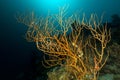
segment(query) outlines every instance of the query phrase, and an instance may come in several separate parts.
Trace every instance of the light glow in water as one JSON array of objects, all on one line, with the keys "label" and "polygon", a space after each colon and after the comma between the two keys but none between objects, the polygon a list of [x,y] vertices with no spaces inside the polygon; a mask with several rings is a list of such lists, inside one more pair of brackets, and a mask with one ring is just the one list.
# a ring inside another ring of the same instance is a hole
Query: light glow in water
[{"label": "light glow in water", "polygon": [[72,8],[71,10],[73,10],[74,7],[75,9],[76,4],[77,6],[76,1],[78,0],[39,0],[38,5],[39,5],[38,8],[40,6],[44,12],[47,12],[49,10],[53,12],[51,13],[56,12],[57,12],[59,7],[68,6],[70,8],[68,9]]}]

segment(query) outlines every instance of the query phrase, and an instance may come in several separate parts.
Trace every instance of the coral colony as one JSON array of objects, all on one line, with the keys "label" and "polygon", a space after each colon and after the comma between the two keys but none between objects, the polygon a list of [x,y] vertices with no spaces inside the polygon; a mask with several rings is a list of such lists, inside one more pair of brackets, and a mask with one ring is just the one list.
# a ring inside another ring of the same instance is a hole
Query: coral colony
[{"label": "coral colony", "polygon": [[48,72],[47,74],[48,76],[48,80],[97,80],[99,76],[99,72],[103,67],[105,65],[109,55],[109,51],[108,50],[105,54],[105,49],[108,42],[110,41],[111,37],[111,33],[109,29],[107,29],[107,24],[103,25],[100,23],[102,23],[100,19],[99,21],[98,18],[96,14],[91,14],[90,18],[88,20],[86,19],[84,13],[82,19],[79,18],[79,15],[75,14],[72,15],[68,17],[66,17],[66,11],[67,11],[65,7],[61,7],[63,8],[60,8],[59,13],[54,15],[49,15],[45,17],[41,17],[39,18],[35,16],[33,12],[30,14],[22,15],[17,17],[18,22],[25,24],[27,27],[28,25],[28,29],[25,35],[27,40],[30,41],[35,42],[36,44],[37,49],[41,51],[45,54],[43,57],[44,60],[42,62],[43,66],[47,68],[54,67],[54,69],[53,70]]}]

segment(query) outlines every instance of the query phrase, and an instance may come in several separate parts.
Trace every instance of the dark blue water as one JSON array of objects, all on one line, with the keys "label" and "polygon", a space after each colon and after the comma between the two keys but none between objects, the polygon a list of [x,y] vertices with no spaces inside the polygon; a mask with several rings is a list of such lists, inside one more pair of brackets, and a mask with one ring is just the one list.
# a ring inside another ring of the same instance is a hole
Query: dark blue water
[{"label": "dark blue water", "polygon": [[[36,47],[35,47],[34,43],[30,43],[25,40],[24,38],[24,34],[27,29],[26,25],[20,24],[16,21],[15,16],[17,12],[23,13],[29,11],[27,12],[33,11],[37,14],[39,15],[45,16],[48,12],[49,9],[50,13],[57,13],[58,11],[58,7],[60,6],[69,5],[68,11],[68,15],[73,13],[77,10],[80,10],[85,13],[87,17],[89,17],[91,13],[95,13],[99,16],[103,13],[105,13],[104,18],[105,22],[107,20],[109,23],[111,20],[111,15],[116,14],[120,15],[120,0],[0,0],[0,47],[0,80],[14,80],[16,76],[17,75],[21,72],[26,71],[24,70],[29,70],[30,67],[31,69],[31,62],[32,52],[37,51]],[[39,54],[41,54],[40,52]]]}]

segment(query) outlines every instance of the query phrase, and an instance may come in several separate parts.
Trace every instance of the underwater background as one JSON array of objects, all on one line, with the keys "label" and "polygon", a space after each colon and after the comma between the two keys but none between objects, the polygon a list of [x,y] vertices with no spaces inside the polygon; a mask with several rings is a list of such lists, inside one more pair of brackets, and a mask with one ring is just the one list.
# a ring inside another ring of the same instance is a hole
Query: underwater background
[{"label": "underwater background", "polygon": [[[0,80],[16,80],[21,77],[26,76],[24,77],[28,77],[32,75],[36,75],[37,74],[32,74],[34,66],[34,60],[37,59],[42,60],[42,53],[36,49],[36,47],[34,43],[27,42],[24,36],[25,33],[27,29],[27,27],[23,24],[18,23],[15,17],[18,12],[22,14],[23,13],[27,13],[34,11],[38,16],[40,15],[45,16],[49,13],[47,12],[50,11],[50,13],[57,13],[58,11],[58,7],[66,5],[70,5],[69,6],[67,14],[69,15],[72,14],[76,11],[80,11],[79,10],[83,13],[85,13],[86,17],[89,17],[91,13],[96,13],[98,16],[99,18],[104,12],[104,17],[103,22],[108,22],[108,26],[111,27],[112,33],[112,40],[111,44],[115,42],[115,43],[111,48],[115,46],[115,48],[114,48],[117,54],[114,56],[111,64],[115,62],[119,62],[120,61],[120,51],[116,51],[117,50],[119,50],[120,48],[120,0],[0,0],[0,47]],[[114,63],[117,64],[118,64],[119,68],[115,74],[119,74],[120,75],[120,64],[118,63]],[[23,80],[27,80],[27,78],[23,78],[25,79],[20,79]],[[104,71],[110,73],[109,69],[108,71]],[[119,76],[119,79],[114,79],[116,80],[120,80],[120,78]],[[42,76],[41,72],[38,73]],[[39,55],[34,55],[36,53]],[[112,71],[114,74],[114,69]],[[41,69],[45,69],[43,68],[41,67]],[[31,79],[29,80],[33,80],[35,79]],[[115,66],[114,66],[115,68],[117,67]],[[111,80],[113,79],[108,79]]]}]

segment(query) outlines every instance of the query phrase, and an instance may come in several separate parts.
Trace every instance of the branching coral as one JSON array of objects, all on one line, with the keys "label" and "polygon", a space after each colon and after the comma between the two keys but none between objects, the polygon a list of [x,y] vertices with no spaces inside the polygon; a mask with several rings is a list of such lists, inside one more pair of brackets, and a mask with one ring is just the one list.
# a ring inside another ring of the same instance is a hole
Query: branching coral
[{"label": "branching coral", "polygon": [[60,11],[59,14],[53,15],[49,15],[45,18],[41,17],[39,18],[35,17],[34,13],[29,14],[31,15],[19,16],[17,18],[18,22],[20,22],[28,26],[28,29],[26,33],[26,39],[29,41],[35,42],[37,47],[39,50],[44,52],[45,54],[43,64],[46,67],[50,67],[59,65],[64,68],[67,72],[69,72],[71,76],[73,76],[78,80],[85,80],[89,77],[85,77],[90,75],[89,80],[97,80],[97,76],[100,69],[104,66],[108,56],[105,56],[107,57],[103,59],[104,53],[104,49],[105,49],[107,44],[110,40],[111,37],[110,30],[107,30],[107,27],[101,24],[101,19],[100,22],[95,14],[91,14],[91,16],[89,20],[87,21],[84,15],[83,16],[82,20],[79,19],[79,15],[76,14],[69,17],[65,17],[66,9],[67,8],[63,7],[58,11]]}]

